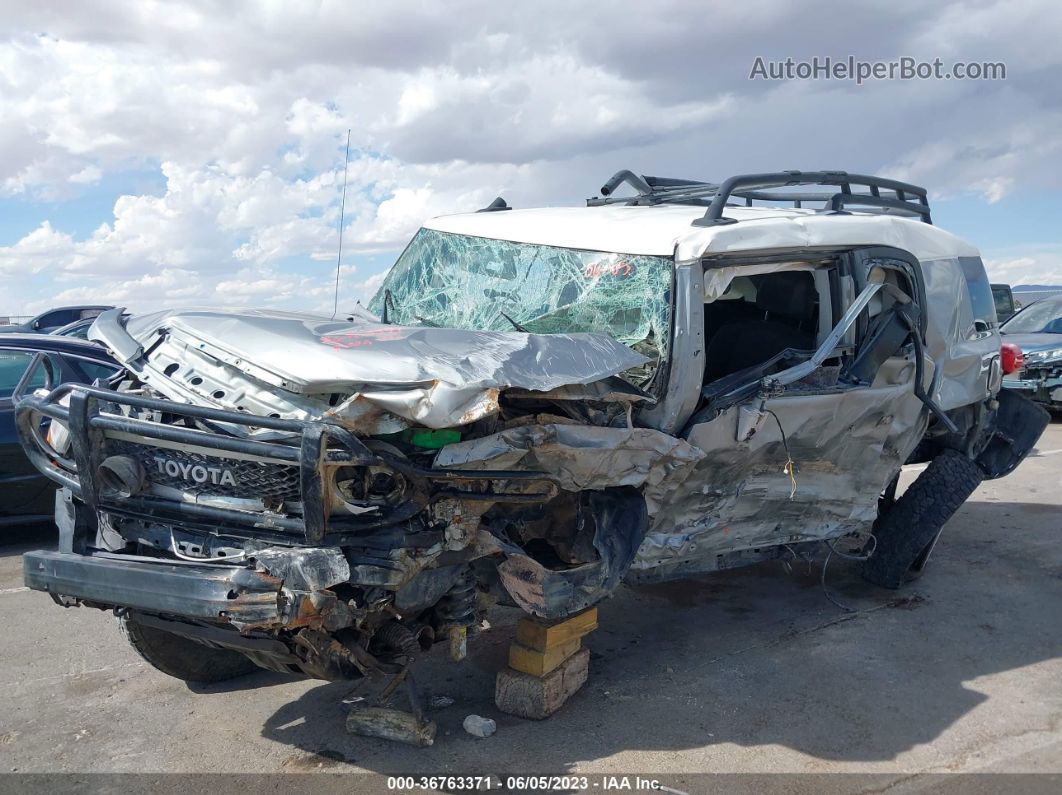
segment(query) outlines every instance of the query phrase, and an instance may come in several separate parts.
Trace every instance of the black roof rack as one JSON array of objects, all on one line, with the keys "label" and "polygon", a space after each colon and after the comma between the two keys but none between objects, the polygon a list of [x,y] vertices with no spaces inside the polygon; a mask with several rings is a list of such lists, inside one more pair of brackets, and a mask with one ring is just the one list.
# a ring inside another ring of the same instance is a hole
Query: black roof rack
[{"label": "black roof rack", "polygon": [[[587,200],[588,207],[615,204],[649,205],[662,204],[682,204],[706,207],[705,215],[693,222],[694,227],[736,223],[722,214],[732,196],[743,199],[746,206],[753,206],[753,201],[790,202],[799,209],[806,202],[823,202],[822,211],[843,214],[848,205],[896,211],[921,218],[926,223],[932,223],[926,188],[881,177],[853,174],[842,171],[790,171],[736,175],[719,184],[691,180],[637,175],[627,169],[614,174],[601,188],[602,198],[595,197]],[[811,186],[838,186],[837,192],[795,192],[774,190],[781,187]],[[624,183],[629,185],[637,192],[632,196],[612,196],[613,192]],[[853,186],[868,190],[855,192]]]}]

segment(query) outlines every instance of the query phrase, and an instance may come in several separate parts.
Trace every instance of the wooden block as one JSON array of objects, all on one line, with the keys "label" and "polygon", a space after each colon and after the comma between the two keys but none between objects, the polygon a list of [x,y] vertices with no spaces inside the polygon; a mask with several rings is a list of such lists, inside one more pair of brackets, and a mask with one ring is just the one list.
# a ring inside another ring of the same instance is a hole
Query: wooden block
[{"label": "wooden block", "polygon": [[559,646],[555,646],[545,651],[539,651],[528,648],[518,643],[511,644],[509,655],[509,664],[511,668],[535,676],[544,676],[556,668],[580,649],[582,643],[581,638],[577,637],[567,643]]},{"label": "wooden block", "polygon": [[595,607],[558,623],[552,624],[545,624],[527,617],[520,619],[517,625],[517,642],[526,647],[538,651],[544,651],[567,644],[574,639],[580,638],[597,629],[597,608]]},{"label": "wooden block", "polygon": [[568,699],[586,682],[588,675],[589,649],[581,649],[544,677],[538,677],[510,669],[499,672],[496,679],[495,703],[498,708],[505,713],[529,719],[541,720],[549,717],[560,709]]}]

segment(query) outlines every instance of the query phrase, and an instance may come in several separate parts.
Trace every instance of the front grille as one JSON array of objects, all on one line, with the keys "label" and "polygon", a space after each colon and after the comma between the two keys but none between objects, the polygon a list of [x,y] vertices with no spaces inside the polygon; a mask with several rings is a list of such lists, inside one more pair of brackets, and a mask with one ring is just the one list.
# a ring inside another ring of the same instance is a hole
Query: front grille
[{"label": "front grille", "polygon": [[184,451],[121,443],[114,445],[113,453],[132,455],[141,463],[149,481],[154,484],[171,487],[193,494],[206,494],[242,498],[291,501],[300,499],[301,492],[298,466],[231,459]]}]

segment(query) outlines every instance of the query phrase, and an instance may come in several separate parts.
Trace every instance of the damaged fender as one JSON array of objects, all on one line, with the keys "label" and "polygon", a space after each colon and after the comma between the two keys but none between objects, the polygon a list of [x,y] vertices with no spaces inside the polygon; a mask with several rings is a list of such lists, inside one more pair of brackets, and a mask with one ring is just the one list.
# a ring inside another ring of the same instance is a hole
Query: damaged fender
[{"label": "damaged fender", "polygon": [[508,538],[497,539],[507,559],[498,568],[502,583],[514,600],[526,611],[542,618],[560,618],[584,609],[611,594],[627,572],[649,527],[649,517],[660,507],[665,498],[687,478],[705,454],[685,441],[651,429],[590,427],[581,425],[547,424],[514,427],[487,437],[447,446],[436,456],[436,466],[453,466],[468,469],[507,469],[543,471],[555,477],[561,490],[580,493],[580,508],[573,538],[588,532],[585,522],[592,522],[592,547],[598,558],[579,564],[551,569]]},{"label": "damaged fender", "polygon": [[681,485],[704,456],[704,452],[685,441],[657,430],[642,428],[611,428],[561,424],[543,424],[514,427],[492,435],[447,446],[436,457],[434,466],[467,469],[507,469],[541,471],[554,476],[561,489],[574,492],[620,486],[628,486],[641,489],[650,515],[656,512],[670,493]]},{"label": "damaged fender", "polygon": [[[502,584],[517,604],[527,612],[544,619],[559,619],[581,611],[609,596],[619,584],[634,558],[648,528],[648,515],[644,499],[634,488],[623,487],[584,493],[584,510],[580,512],[580,522],[593,521],[593,546],[599,557],[596,561],[568,568],[550,569],[530,556],[520,548],[508,542],[500,543],[508,558],[497,567]],[[577,534],[584,531],[584,527],[578,527]]]}]

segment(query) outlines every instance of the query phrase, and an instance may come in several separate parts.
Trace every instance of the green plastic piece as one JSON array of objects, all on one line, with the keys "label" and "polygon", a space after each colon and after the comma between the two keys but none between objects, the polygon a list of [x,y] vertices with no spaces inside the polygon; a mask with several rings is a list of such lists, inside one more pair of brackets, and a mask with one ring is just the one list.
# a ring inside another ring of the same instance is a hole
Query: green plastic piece
[{"label": "green plastic piece", "polygon": [[436,430],[424,428],[410,428],[394,433],[377,435],[372,438],[387,442],[401,442],[425,449],[439,449],[453,443],[461,441],[461,431],[449,429]]},{"label": "green plastic piece", "polygon": [[438,449],[461,440],[461,431],[446,429],[438,430],[419,428],[402,430],[397,436],[403,441],[418,447],[429,449]]}]

